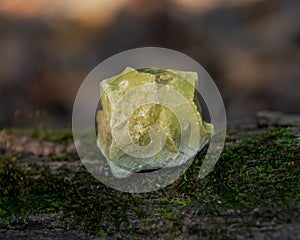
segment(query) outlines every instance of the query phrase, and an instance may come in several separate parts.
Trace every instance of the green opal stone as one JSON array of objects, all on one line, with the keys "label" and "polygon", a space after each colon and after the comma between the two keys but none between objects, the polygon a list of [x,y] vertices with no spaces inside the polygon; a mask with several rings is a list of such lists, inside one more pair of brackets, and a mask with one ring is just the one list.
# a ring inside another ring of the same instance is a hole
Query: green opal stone
[{"label": "green opal stone", "polygon": [[212,125],[203,121],[201,115],[201,108],[197,98],[197,92],[195,87],[198,83],[197,73],[172,70],[167,70],[154,68],[150,68],[138,70],[128,67],[119,75],[103,80],[100,84],[100,99],[102,108],[97,114],[97,123],[98,137],[97,144],[108,163],[114,176],[118,178],[128,177],[133,172],[138,172],[142,170],[148,170],[182,165],[193,158],[205,145],[209,140],[213,129]]}]

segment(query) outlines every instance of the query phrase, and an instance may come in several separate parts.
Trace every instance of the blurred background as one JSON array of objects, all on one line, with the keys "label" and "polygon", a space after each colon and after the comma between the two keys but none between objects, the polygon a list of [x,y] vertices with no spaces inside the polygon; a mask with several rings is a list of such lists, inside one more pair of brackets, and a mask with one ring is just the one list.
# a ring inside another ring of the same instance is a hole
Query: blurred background
[{"label": "blurred background", "polygon": [[103,60],[121,51],[138,47],[153,46],[170,48],[185,53],[203,65],[218,85],[226,106],[229,121],[233,121],[253,118],[258,110],[268,109],[300,114],[300,0],[122,0],[26,0],[0,0],[0,127],[33,127],[37,126],[54,127],[70,126],[73,103],[79,86],[88,73]]}]

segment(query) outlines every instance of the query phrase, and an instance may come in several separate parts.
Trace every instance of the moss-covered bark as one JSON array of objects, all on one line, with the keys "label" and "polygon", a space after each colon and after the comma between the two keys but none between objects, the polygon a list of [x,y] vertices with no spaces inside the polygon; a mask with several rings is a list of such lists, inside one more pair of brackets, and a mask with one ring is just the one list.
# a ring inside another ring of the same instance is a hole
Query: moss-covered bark
[{"label": "moss-covered bark", "polygon": [[[37,156],[24,148],[20,151],[15,150],[20,136],[27,136],[28,141],[36,141],[42,148],[46,143],[62,138],[62,142],[56,141],[55,146],[64,143],[72,144],[71,134],[66,131],[64,137],[55,138],[54,133],[61,135],[60,131],[43,130],[39,132],[8,130],[1,132],[0,145],[1,150],[0,161],[0,238],[5,236],[9,230],[11,235],[15,231],[7,229],[15,226],[16,233],[21,226],[30,233],[35,215],[43,213],[61,213],[53,223],[42,227],[51,232],[54,228],[80,229],[95,236],[110,238],[118,236],[124,239],[154,239],[158,238],[171,239],[180,236],[186,239],[225,239],[246,238],[250,232],[254,238],[262,239],[267,232],[269,236],[292,237],[299,236],[300,212],[300,187],[299,180],[300,170],[299,127],[266,127],[243,131],[233,129],[229,130],[225,148],[215,168],[205,179],[199,180],[197,176],[204,152],[200,154],[185,174],[173,184],[160,191],[142,194],[131,194],[118,192],[105,186],[92,177],[82,166],[74,167],[74,162],[81,163],[74,152],[62,149],[60,153],[41,154]],[[62,163],[54,171],[53,166],[58,162]]]}]

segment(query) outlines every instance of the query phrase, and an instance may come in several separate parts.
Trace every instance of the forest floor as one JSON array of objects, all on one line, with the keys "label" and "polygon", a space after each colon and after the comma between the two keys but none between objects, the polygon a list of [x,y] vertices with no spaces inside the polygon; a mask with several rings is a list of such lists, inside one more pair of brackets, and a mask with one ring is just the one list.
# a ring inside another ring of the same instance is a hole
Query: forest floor
[{"label": "forest floor", "polygon": [[212,172],[202,180],[197,177],[205,151],[200,153],[183,176],[165,188],[154,192],[135,194],[119,192],[104,185],[89,174],[81,162],[74,147],[71,129],[3,129],[0,133],[0,239],[150,239],[260,239],[300,239],[300,117],[271,112],[259,112],[256,122],[247,122],[233,123],[229,125],[225,146],[220,158]]}]

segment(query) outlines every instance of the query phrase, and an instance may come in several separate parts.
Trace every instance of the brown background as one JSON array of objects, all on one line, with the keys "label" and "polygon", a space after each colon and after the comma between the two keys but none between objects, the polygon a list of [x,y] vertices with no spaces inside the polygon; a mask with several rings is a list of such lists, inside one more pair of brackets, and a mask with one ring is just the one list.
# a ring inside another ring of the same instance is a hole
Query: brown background
[{"label": "brown background", "polygon": [[1,0],[0,8],[0,127],[17,126],[70,126],[73,102],[80,84],[88,73],[99,63],[108,57],[121,51],[137,47],[152,46],[166,47],[180,51],[192,57],[205,67],[216,82],[224,99],[229,121],[253,118],[259,109],[279,110],[290,113],[300,113],[299,101],[300,77],[300,0],[253,0],[241,1],[229,0],[225,1],[217,0],[204,1],[190,0],[156,0],[78,1],[40,0],[20,1]]}]

